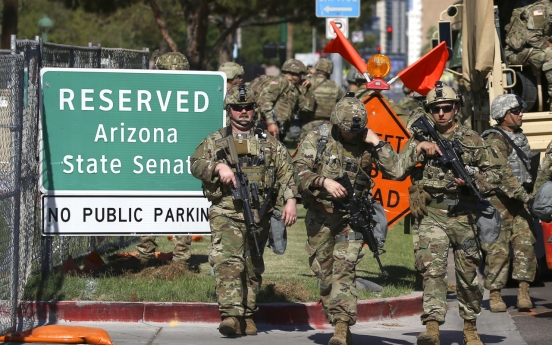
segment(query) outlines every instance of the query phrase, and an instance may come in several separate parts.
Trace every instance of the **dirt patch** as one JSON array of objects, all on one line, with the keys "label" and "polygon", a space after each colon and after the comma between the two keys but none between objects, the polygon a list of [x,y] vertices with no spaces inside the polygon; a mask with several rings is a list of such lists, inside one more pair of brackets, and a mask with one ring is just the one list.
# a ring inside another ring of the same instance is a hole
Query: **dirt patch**
[{"label": "dirt patch", "polygon": [[143,261],[136,257],[132,256],[123,256],[115,254],[108,257],[108,262],[92,273],[95,277],[118,276],[122,276],[130,278],[145,279],[168,279],[170,280],[197,274],[193,269],[182,263],[153,259]]},{"label": "dirt patch", "polygon": [[154,279],[171,280],[176,279],[182,277],[188,277],[197,274],[194,272],[189,270],[188,265],[181,263],[170,261],[162,266],[147,267],[142,270],[138,272],[133,274],[133,276],[139,279],[148,280]]},{"label": "dirt patch", "polygon": [[289,302],[293,301],[300,302],[304,302],[308,301],[309,297],[309,293],[307,289],[301,284],[297,282],[293,281],[276,282],[269,280],[264,280],[262,286],[262,290],[259,296],[259,300],[263,302]]}]

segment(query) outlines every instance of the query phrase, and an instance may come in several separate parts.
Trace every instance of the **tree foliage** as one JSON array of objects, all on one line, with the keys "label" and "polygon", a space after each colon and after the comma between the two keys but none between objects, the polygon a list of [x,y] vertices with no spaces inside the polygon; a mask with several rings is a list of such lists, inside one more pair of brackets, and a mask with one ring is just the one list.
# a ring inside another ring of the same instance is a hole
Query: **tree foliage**
[{"label": "tree foliage", "polygon": [[[315,1],[295,0],[135,0],[19,0],[25,2],[32,1],[36,10],[26,13],[34,18],[24,21],[31,26],[23,28],[26,35],[32,30],[36,31],[36,23],[44,13],[37,13],[36,8],[48,8],[48,14],[56,25],[50,35],[50,40],[58,43],[75,44],[83,44],[82,37],[89,41],[100,42],[104,45],[137,48],[144,46],[163,51],[172,50],[179,50],[187,56],[193,69],[203,69],[216,68],[219,63],[231,60],[237,29],[241,28],[242,49],[239,56],[248,61],[262,61],[262,45],[271,42],[279,42],[283,40],[280,36],[280,24],[289,22],[294,23],[293,44],[293,53],[310,52],[312,39],[311,28],[316,27],[318,32],[317,43],[318,48],[325,46],[325,19],[315,17]],[[367,0],[362,2],[360,19],[351,18],[350,23],[351,28],[360,29],[371,14],[371,8],[375,0]],[[38,4],[47,2],[47,6],[39,7]]]}]

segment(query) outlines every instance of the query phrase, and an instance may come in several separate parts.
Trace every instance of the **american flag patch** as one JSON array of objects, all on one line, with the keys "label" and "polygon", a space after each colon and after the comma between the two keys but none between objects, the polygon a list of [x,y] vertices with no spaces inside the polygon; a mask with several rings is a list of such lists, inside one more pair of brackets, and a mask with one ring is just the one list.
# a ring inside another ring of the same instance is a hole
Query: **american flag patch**
[{"label": "american flag patch", "polygon": [[278,83],[278,81],[273,81],[269,84],[273,85],[277,85]]},{"label": "american flag patch", "polygon": [[543,11],[544,10],[541,9],[533,11],[533,15],[543,15]]}]

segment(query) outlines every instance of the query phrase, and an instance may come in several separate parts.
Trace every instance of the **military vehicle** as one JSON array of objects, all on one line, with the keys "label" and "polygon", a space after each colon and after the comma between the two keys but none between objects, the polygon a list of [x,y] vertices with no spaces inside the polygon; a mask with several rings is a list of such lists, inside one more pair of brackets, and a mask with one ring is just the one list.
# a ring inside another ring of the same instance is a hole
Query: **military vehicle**
[{"label": "military vehicle", "polygon": [[447,70],[455,74],[461,85],[461,90],[467,99],[467,111],[470,116],[471,127],[480,133],[495,123],[490,118],[490,105],[496,96],[506,93],[513,92],[521,96],[528,105],[523,118],[523,129],[529,140],[532,150],[544,151],[552,138],[552,114],[549,110],[549,97],[547,91],[547,82],[542,72],[528,65],[509,65],[506,60],[504,51],[506,34],[505,27],[509,23],[514,9],[535,2],[530,0],[495,1],[491,0],[462,0],[444,9],[437,24],[439,38],[435,38],[433,44],[446,41],[451,56]]}]

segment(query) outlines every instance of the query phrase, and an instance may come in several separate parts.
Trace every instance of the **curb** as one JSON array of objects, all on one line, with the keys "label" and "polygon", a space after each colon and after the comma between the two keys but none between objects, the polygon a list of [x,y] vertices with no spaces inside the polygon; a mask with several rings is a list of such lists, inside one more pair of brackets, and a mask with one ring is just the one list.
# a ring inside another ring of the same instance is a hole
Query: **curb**
[{"label": "curb", "polygon": [[[32,318],[38,321],[57,322],[157,322],[161,323],[180,322],[217,323],[221,321],[217,303],[181,302],[168,303],[148,302],[105,302],[83,301],[61,301],[59,302],[23,302],[21,308],[17,311],[20,317]],[[277,325],[309,325],[315,328],[324,328],[329,326],[319,302],[307,303],[259,303],[259,310],[255,316],[256,322]],[[395,298],[389,298],[358,301],[357,315],[357,321],[362,322],[409,316],[422,313],[422,292],[417,292],[409,295]]]}]

